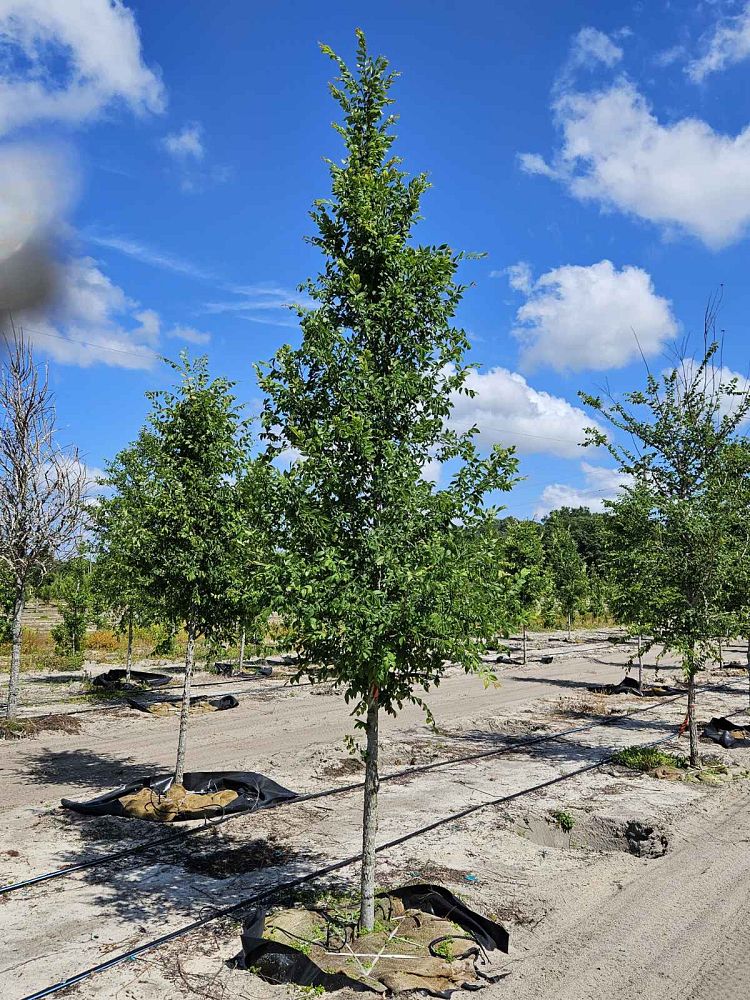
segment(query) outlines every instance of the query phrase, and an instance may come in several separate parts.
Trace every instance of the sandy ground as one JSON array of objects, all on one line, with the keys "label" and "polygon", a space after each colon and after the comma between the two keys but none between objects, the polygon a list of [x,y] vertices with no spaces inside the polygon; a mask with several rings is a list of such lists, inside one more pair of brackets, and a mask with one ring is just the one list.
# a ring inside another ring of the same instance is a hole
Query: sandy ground
[{"label": "sandy ground", "polygon": [[[746,995],[750,986],[747,929],[750,912],[750,783],[742,778],[720,787],[660,781],[608,765],[508,804],[489,807],[381,855],[377,874],[382,885],[393,885],[412,877],[443,882],[479,909],[504,920],[512,931],[509,977],[486,991],[484,996],[565,1000],[699,997]],[[249,815],[136,862],[124,861],[0,897],[2,997],[15,1000],[179,925],[214,907],[229,905],[266,886],[358,852],[359,793]],[[135,821],[84,818],[57,808],[60,796],[89,797],[143,772],[170,768],[177,720],[150,718],[125,709],[87,716],[78,736],[50,735],[0,747],[0,880],[3,884],[155,836],[154,826]],[[409,709],[383,725],[383,771],[507,745],[512,737],[553,732],[600,719],[606,711],[644,706],[637,698],[597,698],[586,691],[587,683],[619,680],[627,654],[623,647],[603,647],[592,634],[589,655],[558,656],[551,665],[500,666],[501,687],[485,690],[478,680],[454,673],[427,698],[437,720],[437,734],[426,729],[419,711]],[[321,689],[277,690],[267,688],[243,699],[238,709],[192,721],[189,767],[259,770],[300,792],[357,780],[358,768],[341,745],[352,724],[342,699]],[[382,785],[379,842],[384,842],[473,804],[478,804],[577,770],[614,747],[642,743],[673,734],[685,708],[679,701],[603,727],[505,755],[443,768]],[[273,987],[223,964],[239,947],[237,922],[225,919],[73,988],[72,995],[83,998],[250,998],[295,996],[288,987]],[[711,676],[712,690],[701,694],[701,717],[736,712],[747,704],[744,678]],[[749,767],[750,751],[723,751],[706,743],[705,753]],[[558,808],[572,814],[574,830],[564,835],[549,817]],[[632,829],[652,831],[640,849],[651,857],[633,856]],[[668,745],[684,753],[684,738]],[[349,868],[340,878],[351,881],[357,872]]]}]

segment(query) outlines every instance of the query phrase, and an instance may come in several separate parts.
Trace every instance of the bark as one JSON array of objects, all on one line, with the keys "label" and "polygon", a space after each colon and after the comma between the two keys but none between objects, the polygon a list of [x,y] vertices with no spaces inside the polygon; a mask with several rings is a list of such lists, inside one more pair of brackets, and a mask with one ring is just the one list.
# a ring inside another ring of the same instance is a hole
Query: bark
[{"label": "bark", "polygon": [[525,623],[523,627],[522,644],[522,662],[525,666],[527,662],[527,631]]},{"label": "bark", "polygon": [[719,638],[718,643],[718,658],[719,666],[723,668],[723,646],[721,638]]},{"label": "bark", "polygon": [[131,677],[133,640],[133,616],[132,611],[129,612],[128,627],[127,656],[126,659],[126,682],[129,682]]},{"label": "bark", "polygon": [[572,641],[572,617],[571,613],[568,613],[568,642]]},{"label": "bark", "polygon": [[747,639],[746,662],[748,667],[750,668],[750,637],[749,635]]},{"label": "bark", "polygon": [[688,681],[688,705],[687,709],[690,750],[690,767],[698,767],[698,741],[697,724],[695,710],[695,673],[694,664],[691,663]]},{"label": "bark", "polygon": [[25,600],[22,588],[17,593],[14,604],[11,630],[12,644],[8,698],[6,712],[7,718],[14,718],[17,712],[20,690],[21,644],[22,636],[22,627],[21,623]]},{"label": "bark", "polygon": [[360,931],[365,934],[374,928],[376,840],[378,821],[378,798],[379,784],[378,761],[378,719],[379,707],[377,695],[373,694],[368,704],[366,723],[367,749],[364,796],[362,864],[361,877]]},{"label": "bark", "polygon": [[244,665],[245,650],[246,640],[246,629],[243,627],[241,634],[240,646],[239,655],[239,669],[242,670]]},{"label": "bark", "polygon": [[638,637],[638,660],[639,674],[638,679],[639,691],[642,691],[643,685],[643,669],[642,646],[642,637],[640,634]]},{"label": "bark", "polygon": [[189,627],[185,664],[185,676],[180,717],[177,757],[174,779],[174,784],[181,784],[184,779],[190,699],[191,682],[195,657],[195,633],[192,627]]}]

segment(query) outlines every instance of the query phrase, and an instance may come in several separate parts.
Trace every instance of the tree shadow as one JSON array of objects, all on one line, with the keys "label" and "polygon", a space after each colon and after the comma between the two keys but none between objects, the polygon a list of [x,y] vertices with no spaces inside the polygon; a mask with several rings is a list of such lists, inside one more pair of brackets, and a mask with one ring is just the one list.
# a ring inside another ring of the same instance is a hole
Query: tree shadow
[{"label": "tree shadow", "polygon": [[24,777],[29,783],[47,785],[63,785],[94,789],[97,794],[136,780],[145,775],[168,772],[164,764],[136,761],[132,758],[98,753],[84,749],[56,750],[44,749],[27,754],[22,764]]},{"label": "tree shadow", "polygon": [[[239,815],[217,827],[209,821],[185,835],[186,825],[163,824],[116,817],[88,817],[72,814],[67,830],[78,834],[79,843],[58,854],[62,868],[120,849],[139,846],[177,833],[168,842],[103,865],[84,870],[75,877],[89,887],[84,894],[87,909],[101,910],[107,923],[124,920],[142,923],[143,939],[217,909],[237,903],[259,891],[311,872],[325,864],[326,858],[307,846],[292,845],[276,834],[279,817],[271,825],[259,822],[261,813]],[[55,892],[55,883],[51,883],[47,892]]]}]

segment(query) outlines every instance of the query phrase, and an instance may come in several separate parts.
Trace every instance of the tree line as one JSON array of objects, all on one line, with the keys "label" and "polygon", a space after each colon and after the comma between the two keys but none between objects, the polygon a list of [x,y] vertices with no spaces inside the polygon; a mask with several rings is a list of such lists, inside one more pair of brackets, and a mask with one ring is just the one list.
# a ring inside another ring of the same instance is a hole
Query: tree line
[{"label": "tree line", "polygon": [[[334,683],[363,733],[365,771],[360,925],[367,931],[373,923],[377,821],[379,721],[411,701],[420,705],[451,663],[493,680],[481,654],[517,629],[525,629],[563,617],[569,630],[580,613],[605,614],[680,658],[688,682],[691,764],[698,764],[694,676],[715,654],[722,637],[750,632],[745,557],[750,539],[748,445],[741,431],[750,409],[749,392],[717,365],[713,310],[706,316],[704,353],[694,361],[682,356],[662,375],[647,374],[645,387],[617,399],[583,398],[600,423],[588,433],[587,444],[609,450],[624,477],[622,490],[602,514],[563,508],[539,524],[502,516],[500,502],[520,477],[513,447],[479,451],[476,427],[459,434],[450,425],[453,399],[468,393],[468,337],[454,320],[466,287],[459,278],[468,257],[444,244],[424,246],[413,239],[427,175],[407,176],[393,150],[392,73],[384,57],[372,57],[358,32],[354,68],[323,46],[338,72],[330,91],[341,112],[334,127],[344,145],[343,159],[329,162],[331,192],[311,208],[312,243],[324,258],[320,273],[302,286],[312,305],[296,309],[301,330],[299,346],[286,345],[256,371],[264,402],[257,421],[238,405],[231,380],[211,376],[206,358],[173,362],[174,388],[148,394],[151,410],[137,438],[108,463],[101,496],[88,501],[78,456],[55,445],[50,393],[21,335],[16,336],[0,385],[0,560],[12,647],[7,713],[17,712],[22,612],[29,591],[86,535],[87,552],[59,571],[59,601],[71,611],[65,628],[80,638],[80,599],[92,585],[132,641],[133,628],[156,622],[188,635],[174,780],[181,781],[186,765],[190,688],[198,638],[219,642],[261,629],[272,611],[279,615],[299,657],[299,676]],[[445,471],[441,485],[427,480],[425,465],[438,462]]]}]

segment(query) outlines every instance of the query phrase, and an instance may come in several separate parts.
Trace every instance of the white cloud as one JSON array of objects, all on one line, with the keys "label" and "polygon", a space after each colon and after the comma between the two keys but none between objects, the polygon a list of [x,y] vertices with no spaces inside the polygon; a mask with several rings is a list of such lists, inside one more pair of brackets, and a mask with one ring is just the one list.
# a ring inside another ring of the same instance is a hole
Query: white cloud
[{"label": "white cloud", "polygon": [[[708,393],[717,393],[722,386],[729,390],[730,384],[735,383],[734,391],[739,394],[746,395],[750,392],[750,378],[725,366],[709,365],[705,372],[705,385]],[[679,394],[683,387],[690,384],[696,375],[697,364],[694,358],[686,358],[676,366],[672,366],[664,369],[663,375],[669,375],[678,370],[677,390]],[[741,395],[722,394],[719,410],[719,416],[729,415],[736,411],[736,407],[741,401]],[[750,414],[743,423],[743,425],[750,421]]]},{"label": "white cloud", "polygon": [[62,267],[61,283],[58,300],[53,310],[48,310],[43,314],[27,313],[20,316],[20,323],[31,340],[35,341],[50,356],[63,363],[86,367],[98,363],[130,369],[151,368],[160,358],[153,348],[158,339],[160,324],[158,315],[152,310],[142,309],[103,273],[95,260],[86,257],[71,260]]},{"label": "white cloud", "polygon": [[714,250],[743,238],[750,221],[750,125],[734,136],[717,132],[701,119],[687,117],[665,125],[658,120],[645,98],[624,77],[606,89],[584,93],[565,89],[554,102],[555,117],[562,134],[562,144],[551,164],[537,154],[521,154],[519,163],[526,172],[552,177],[564,183],[575,198],[596,202],[605,209],[617,209],[662,226],[665,230],[681,230],[697,237]]},{"label": "white cloud", "polygon": [[738,16],[724,19],[717,24],[712,32],[703,39],[703,52],[699,57],[689,63],[685,70],[688,76],[693,82],[702,82],[706,77],[727,67],[742,61],[750,56],[750,3],[747,3],[742,11]]},{"label": "white cloud", "polygon": [[123,3],[100,0],[0,0],[0,34],[3,62],[0,84],[0,133],[41,120],[77,124],[96,116],[112,101],[122,100],[137,112],[162,110],[166,100],[160,78],[143,63],[139,34],[133,13]]},{"label": "white cloud", "polygon": [[573,487],[558,483],[550,484],[543,490],[533,514],[536,519],[546,516],[550,511],[564,507],[586,507],[593,511],[600,511],[604,509],[604,500],[613,498],[628,481],[628,477],[624,476],[616,469],[593,465],[585,461],[580,464],[584,479],[583,487]]},{"label": "white cloud", "polygon": [[207,344],[211,339],[211,334],[206,332],[199,331],[194,328],[181,325],[176,325],[166,332],[166,336],[173,339],[177,339],[197,345]]},{"label": "white cloud", "polygon": [[[123,103],[137,113],[162,110],[165,92],[157,75],[143,63],[137,26],[132,12],[118,0],[0,0],[0,135],[3,139],[0,149],[0,311],[13,310],[27,327],[36,329],[35,336],[48,353],[74,363],[90,364],[92,359],[103,360],[106,346],[110,362],[136,368],[152,362],[126,360],[124,352],[136,344],[154,343],[158,336],[158,318],[151,310],[138,310],[88,257],[58,263],[56,246],[77,186],[70,158],[61,149],[31,141],[13,141],[9,133],[45,122],[69,127],[89,122],[114,103]],[[60,322],[70,338],[76,330],[95,345],[91,348],[57,340]]]},{"label": "white cloud", "polygon": [[564,399],[533,388],[522,375],[497,366],[484,373],[473,371],[468,375],[465,387],[475,392],[475,396],[454,395],[450,426],[461,433],[475,425],[479,428],[478,443],[488,448],[495,444],[515,445],[521,454],[539,453],[571,458],[579,456],[585,428],[597,423],[582,410],[573,406]]},{"label": "white cloud", "polygon": [[[517,325],[513,333],[523,346],[522,361],[529,367],[545,364],[559,370],[604,370],[625,365],[642,353],[649,355],[656,353],[678,331],[668,300],[655,294],[651,277],[639,267],[626,266],[619,270],[608,259],[589,266],[566,265],[550,270],[534,282],[530,272],[523,271],[523,280],[519,281],[514,271],[509,278],[512,287],[527,294],[527,300],[517,311]],[[522,269],[528,265],[514,265]]]},{"label": "white cloud", "polygon": [[575,37],[571,49],[569,63],[575,67],[592,67],[598,64],[611,68],[623,58],[623,49],[618,46],[605,34],[597,29],[590,27],[583,27]]},{"label": "white cloud", "polygon": [[210,272],[180,257],[131,239],[114,235],[108,235],[87,231],[81,235],[89,242],[99,246],[114,250],[140,262],[175,273],[203,280],[211,280],[216,277]]},{"label": "white cloud", "polygon": [[228,286],[227,290],[237,296],[232,299],[208,302],[203,305],[204,311],[210,314],[232,313],[247,321],[285,327],[298,327],[298,322],[293,311],[292,305],[312,306],[313,302],[306,295],[282,286],[266,283],[261,284]]},{"label": "white cloud", "polygon": [[178,160],[202,160],[205,154],[205,150],[203,142],[203,130],[201,124],[193,122],[178,132],[168,134],[163,141],[164,148]]},{"label": "white cloud", "polygon": [[507,274],[509,286],[515,290],[526,294],[530,293],[533,285],[533,276],[531,267],[529,262],[521,261],[506,268],[504,272],[493,272],[493,276],[498,276],[503,273]]}]

